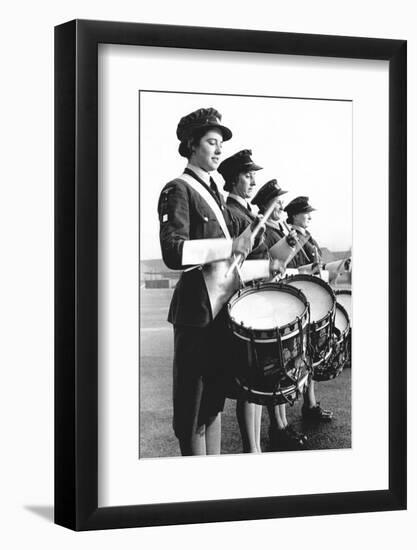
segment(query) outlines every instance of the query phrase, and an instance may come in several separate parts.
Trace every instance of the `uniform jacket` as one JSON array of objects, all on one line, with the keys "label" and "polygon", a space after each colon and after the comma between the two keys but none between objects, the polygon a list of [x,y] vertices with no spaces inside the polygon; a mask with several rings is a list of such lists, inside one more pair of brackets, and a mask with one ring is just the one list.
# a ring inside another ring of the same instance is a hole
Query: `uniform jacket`
[{"label": "uniform jacket", "polygon": [[[256,218],[256,216],[232,197],[228,196],[226,203],[232,219],[232,221],[234,236],[237,236],[243,232]],[[251,253],[247,257],[248,260],[261,259],[266,258],[268,249],[263,240],[259,243],[255,242],[255,246]]]},{"label": "uniform jacket", "polygon": [[268,250],[275,244],[285,236],[284,232],[275,224],[268,222],[266,224],[264,241],[266,246]]},{"label": "uniform jacket", "polygon": [[[224,234],[213,211],[202,196],[179,178],[171,181],[164,186],[159,199],[158,210],[160,225],[160,242],[163,259],[168,268],[177,270],[187,268],[182,263],[182,249],[186,240],[224,238]],[[204,327],[212,321],[212,315],[210,303],[201,268],[195,268],[183,272],[176,286],[170,306],[168,317],[168,321],[176,325]],[[219,204],[231,234],[234,230],[231,218],[222,197],[217,197],[203,181],[193,172],[186,168],[185,172],[192,176],[209,191]]]},{"label": "uniform jacket", "polygon": [[289,263],[287,267],[290,268],[295,268],[312,263],[316,263],[321,261],[321,256],[322,252],[317,242],[313,238],[307,230],[305,236],[300,232],[295,226],[294,228],[300,238],[304,238],[309,235],[310,239],[304,244],[303,249],[309,259],[307,260],[303,253],[300,250]]}]

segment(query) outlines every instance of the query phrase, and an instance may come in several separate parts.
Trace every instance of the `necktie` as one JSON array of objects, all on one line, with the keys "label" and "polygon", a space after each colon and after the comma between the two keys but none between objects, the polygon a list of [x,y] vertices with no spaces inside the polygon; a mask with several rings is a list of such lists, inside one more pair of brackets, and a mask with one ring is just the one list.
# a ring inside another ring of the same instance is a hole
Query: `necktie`
[{"label": "necktie", "polygon": [[251,207],[249,203],[245,203],[247,204],[247,208],[250,213],[252,211]]},{"label": "necktie", "polygon": [[212,177],[210,177],[210,188],[215,196],[218,203],[220,204],[221,202],[220,195],[216,184]]}]

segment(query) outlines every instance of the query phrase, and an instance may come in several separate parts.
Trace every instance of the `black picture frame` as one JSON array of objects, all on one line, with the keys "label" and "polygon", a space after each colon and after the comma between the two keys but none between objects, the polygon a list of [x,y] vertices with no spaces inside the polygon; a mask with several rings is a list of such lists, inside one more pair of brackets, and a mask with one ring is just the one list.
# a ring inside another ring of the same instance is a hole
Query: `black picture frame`
[{"label": "black picture frame", "polygon": [[[96,21],[74,20],[55,27],[55,392],[55,523],[76,530],[86,530],[348,513],[406,509],[406,167],[406,41],[242,30]],[[254,498],[109,507],[98,507],[98,351],[97,347],[98,325],[98,107],[98,43],[214,50],[381,60],[389,61],[389,488],[385,490]]]}]

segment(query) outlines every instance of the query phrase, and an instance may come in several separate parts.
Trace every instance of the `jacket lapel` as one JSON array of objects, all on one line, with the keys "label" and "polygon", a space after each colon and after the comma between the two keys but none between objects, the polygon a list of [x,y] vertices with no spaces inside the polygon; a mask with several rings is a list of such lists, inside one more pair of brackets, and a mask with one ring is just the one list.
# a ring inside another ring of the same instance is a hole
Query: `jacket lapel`
[{"label": "jacket lapel", "polygon": [[244,214],[253,221],[255,219],[255,215],[253,214],[246,208],[232,197],[228,197],[227,200],[226,204],[231,205],[237,208]]}]

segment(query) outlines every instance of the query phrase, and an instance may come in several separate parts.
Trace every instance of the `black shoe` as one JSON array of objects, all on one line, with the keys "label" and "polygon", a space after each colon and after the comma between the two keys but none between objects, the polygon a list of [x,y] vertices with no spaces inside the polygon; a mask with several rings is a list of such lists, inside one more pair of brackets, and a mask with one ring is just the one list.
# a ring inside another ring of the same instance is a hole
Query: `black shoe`
[{"label": "black shoe", "polygon": [[307,438],[305,435],[295,431],[294,429],[288,426],[284,429],[277,429],[269,430],[270,450],[275,451],[279,451],[300,450],[306,448],[306,442]]},{"label": "black shoe", "polygon": [[310,408],[305,405],[303,405],[302,409],[302,413],[303,419],[307,421],[320,423],[321,422],[328,422],[332,420],[333,416],[333,412],[329,410],[324,409],[320,407],[320,403],[316,403],[318,404],[314,407]]},{"label": "black shoe", "polygon": [[285,430],[289,433],[295,438],[305,442],[308,440],[308,436],[303,433],[296,431],[292,426],[288,425]]}]

